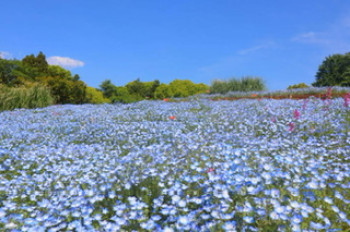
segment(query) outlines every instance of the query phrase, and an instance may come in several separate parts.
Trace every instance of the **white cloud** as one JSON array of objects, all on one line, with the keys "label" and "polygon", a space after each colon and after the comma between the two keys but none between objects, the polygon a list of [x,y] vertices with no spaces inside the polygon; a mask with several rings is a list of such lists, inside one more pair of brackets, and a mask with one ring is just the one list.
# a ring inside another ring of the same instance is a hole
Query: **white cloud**
[{"label": "white cloud", "polygon": [[51,65],[58,65],[65,68],[70,68],[81,67],[85,65],[86,64],[82,61],[77,60],[67,57],[53,56],[48,58],[47,57],[47,62]]},{"label": "white cloud", "polygon": [[4,59],[8,59],[12,58],[12,55],[8,52],[4,51],[0,51],[0,58]]},{"label": "white cloud", "polygon": [[239,50],[237,53],[240,55],[244,55],[255,52],[262,49],[270,48],[276,44],[272,41],[268,41],[268,42],[263,43],[259,45],[255,46],[245,49]]}]

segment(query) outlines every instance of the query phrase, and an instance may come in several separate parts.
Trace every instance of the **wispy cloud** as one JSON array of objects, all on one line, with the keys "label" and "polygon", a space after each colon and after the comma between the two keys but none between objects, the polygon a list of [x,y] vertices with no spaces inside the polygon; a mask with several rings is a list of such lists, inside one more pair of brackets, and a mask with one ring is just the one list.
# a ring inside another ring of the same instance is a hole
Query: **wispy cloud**
[{"label": "wispy cloud", "polygon": [[292,42],[297,43],[313,45],[318,46],[328,52],[328,53],[343,52],[350,50],[350,16],[346,16],[340,18],[333,23],[329,26],[324,28],[324,30],[320,31],[309,31],[298,34],[292,37],[291,40]]},{"label": "wispy cloud", "polygon": [[324,34],[319,32],[317,33],[313,31],[309,31],[309,32],[302,33],[295,36],[291,38],[291,41],[296,42],[313,44],[317,44],[322,45],[328,44],[331,42],[327,39],[326,39]]},{"label": "wispy cloud", "polygon": [[70,68],[81,67],[85,65],[86,64],[82,61],[76,60],[68,57],[52,56],[48,58],[47,57],[47,62],[51,65],[58,65],[65,68]]},{"label": "wispy cloud", "polygon": [[13,57],[12,56],[11,53],[4,51],[0,51],[0,58],[4,59],[8,59]]},{"label": "wispy cloud", "polygon": [[275,44],[274,42],[270,41],[263,43],[252,47],[240,50],[237,53],[240,55],[245,55],[247,54],[256,52],[260,50],[273,47]]}]

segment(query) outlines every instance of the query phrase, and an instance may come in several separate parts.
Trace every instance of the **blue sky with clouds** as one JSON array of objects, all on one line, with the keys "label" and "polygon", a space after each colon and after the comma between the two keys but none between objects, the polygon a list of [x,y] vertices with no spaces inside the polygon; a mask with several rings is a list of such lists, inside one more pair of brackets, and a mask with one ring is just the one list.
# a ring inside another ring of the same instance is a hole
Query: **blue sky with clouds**
[{"label": "blue sky with clouds", "polygon": [[162,0],[155,1],[125,0],[49,0],[13,0],[0,2],[0,57],[12,59],[21,59],[26,55],[42,51],[50,63],[63,66],[80,75],[82,80],[91,86],[96,87],[105,79],[111,79],[114,84],[123,85],[139,77],[143,81],[158,80],[167,83],[175,79],[189,79],[197,83],[202,82],[210,85],[212,80],[251,75],[262,77],[270,90],[284,89],[290,85],[302,82],[310,84],[315,80],[315,74],[319,66],[326,56],[336,53],[350,52],[350,0],[296,0],[292,1],[276,0],[265,1],[259,0],[211,0],[178,0],[174,1]]}]

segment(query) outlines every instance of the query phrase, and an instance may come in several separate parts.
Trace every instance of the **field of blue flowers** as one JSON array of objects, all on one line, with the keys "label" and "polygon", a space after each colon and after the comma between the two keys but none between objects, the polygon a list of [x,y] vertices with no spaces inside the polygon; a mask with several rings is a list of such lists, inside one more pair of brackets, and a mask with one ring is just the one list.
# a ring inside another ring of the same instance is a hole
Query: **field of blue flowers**
[{"label": "field of blue flowers", "polygon": [[132,104],[80,105],[58,105],[40,109],[7,111],[0,113],[0,230],[15,231],[234,231],[349,231],[350,225],[350,107],[340,98],[323,100],[311,98],[306,100],[267,100],[211,101],[207,99],[195,99],[185,102],[144,101]]}]

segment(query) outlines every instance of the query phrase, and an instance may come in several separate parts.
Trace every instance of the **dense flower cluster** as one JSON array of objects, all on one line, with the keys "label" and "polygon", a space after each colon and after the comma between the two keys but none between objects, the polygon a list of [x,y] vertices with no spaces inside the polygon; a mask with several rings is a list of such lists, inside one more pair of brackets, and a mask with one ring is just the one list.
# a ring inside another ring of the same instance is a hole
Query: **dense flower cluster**
[{"label": "dense flower cluster", "polygon": [[350,227],[350,110],[342,98],[324,101],[318,99],[298,100],[249,100],[227,101],[194,100],[186,102],[146,101],[125,105],[58,105],[41,109],[0,112],[0,230],[17,231],[181,231],[260,231],[307,231],[339,229],[344,230]]}]

